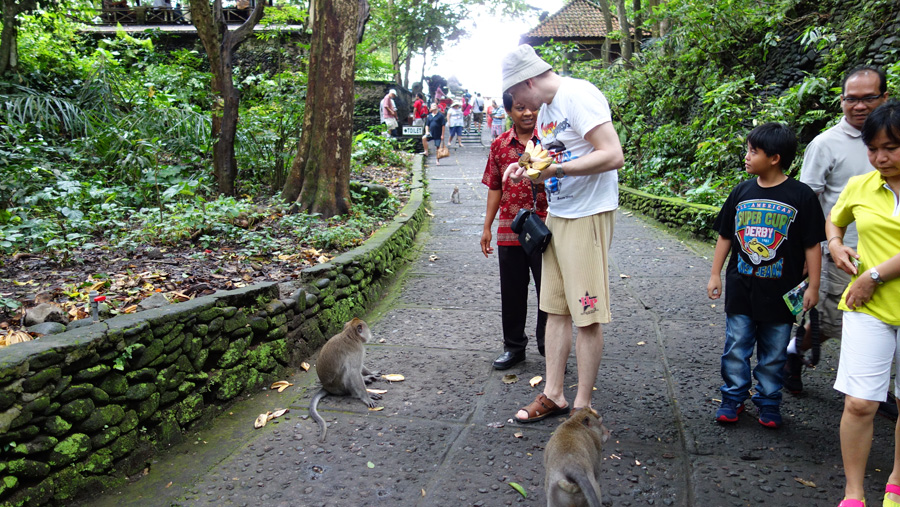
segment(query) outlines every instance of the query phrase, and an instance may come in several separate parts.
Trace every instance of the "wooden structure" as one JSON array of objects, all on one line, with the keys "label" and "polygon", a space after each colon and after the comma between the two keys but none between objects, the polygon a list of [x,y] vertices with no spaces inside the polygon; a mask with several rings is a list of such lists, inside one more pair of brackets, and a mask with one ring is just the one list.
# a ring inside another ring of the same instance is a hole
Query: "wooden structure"
[{"label": "wooden structure", "polygon": [[[602,10],[599,6],[588,0],[572,0],[557,12],[549,16],[532,29],[520,37],[520,44],[527,44],[537,47],[552,40],[561,43],[577,43],[579,50],[569,55],[571,59],[576,61],[599,60],[604,60],[603,48],[608,35]],[[620,45],[618,39],[610,39],[610,54],[607,61],[612,61],[619,57],[621,53]],[[614,31],[620,31],[619,18],[612,16],[612,27]]]}]

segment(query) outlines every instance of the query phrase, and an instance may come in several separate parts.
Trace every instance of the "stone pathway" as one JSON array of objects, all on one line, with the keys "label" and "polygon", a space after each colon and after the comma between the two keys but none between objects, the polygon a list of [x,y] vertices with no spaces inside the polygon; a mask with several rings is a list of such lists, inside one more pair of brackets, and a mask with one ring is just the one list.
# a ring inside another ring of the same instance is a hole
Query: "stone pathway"
[{"label": "stone pathway", "polygon": [[[517,409],[537,394],[527,380],[543,373],[543,361],[531,342],[526,361],[505,372],[494,371],[489,364],[502,350],[497,259],[482,257],[479,247],[487,190],[480,182],[488,149],[474,146],[456,150],[437,167],[432,156],[427,167],[434,219],[421,237],[417,257],[369,320],[377,342],[367,348],[367,364],[383,372],[404,374],[405,382],[378,382],[370,387],[386,389],[380,412],[370,412],[357,400],[327,396],[319,406],[330,425],[326,444],[318,444],[316,424],[305,417],[310,396],[317,388],[313,371],[289,378],[296,386],[280,394],[267,390],[241,403],[211,426],[147,465],[147,475],[131,486],[85,503],[94,506],[242,505],[287,506],[451,506],[544,505],[542,450],[561,417],[525,426],[509,421]],[[720,392],[719,358],[724,341],[723,303],[712,304],[705,294],[712,249],[707,245],[684,241],[620,209],[611,254],[612,323],[604,327],[606,346],[593,403],[613,434],[604,449],[603,493],[605,506],[742,506],[746,505],[835,506],[841,498],[842,478],[838,431],[842,401],[832,388],[836,351],[826,347],[819,368],[806,374],[806,395],[784,397],[785,426],[778,431],[760,427],[751,407],[735,426],[723,427],[712,421]],[[877,504],[891,465],[893,424],[879,417],[870,465],[869,504]],[[258,431],[251,425],[259,413],[283,407],[291,411]],[[565,383],[574,391],[576,369],[573,355]],[[459,186],[461,204],[449,203],[453,188]],[[517,374],[519,381],[508,385],[500,380],[507,373]],[[508,483],[518,482],[528,494],[523,498]],[[535,303],[532,297],[529,320],[534,328]]]}]

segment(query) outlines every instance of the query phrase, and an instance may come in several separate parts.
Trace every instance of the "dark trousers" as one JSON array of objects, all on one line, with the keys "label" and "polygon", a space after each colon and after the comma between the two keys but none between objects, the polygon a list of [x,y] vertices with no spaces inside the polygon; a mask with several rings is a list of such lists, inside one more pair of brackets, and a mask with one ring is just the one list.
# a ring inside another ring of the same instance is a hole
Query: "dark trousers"
[{"label": "dark trousers", "polygon": [[[537,252],[529,257],[521,246],[497,246],[500,272],[501,303],[504,350],[514,353],[524,352],[528,340],[525,330],[527,312],[529,283],[530,279],[529,270],[534,279],[538,298],[540,293],[541,267],[541,253]],[[545,312],[539,310],[535,335],[539,351],[544,351],[544,339],[547,316]]]}]

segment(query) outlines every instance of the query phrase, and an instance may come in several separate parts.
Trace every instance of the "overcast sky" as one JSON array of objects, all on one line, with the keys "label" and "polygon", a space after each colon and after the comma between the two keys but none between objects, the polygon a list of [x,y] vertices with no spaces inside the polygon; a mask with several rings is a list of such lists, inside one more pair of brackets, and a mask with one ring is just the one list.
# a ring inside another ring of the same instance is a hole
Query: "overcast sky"
[{"label": "overcast sky", "polygon": [[[521,35],[538,24],[538,12],[521,19],[504,18],[493,16],[485,9],[473,9],[473,18],[470,26],[464,26],[470,33],[468,38],[453,46],[446,47],[444,54],[426,68],[426,75],[438,74],[446,78],[456,75],[463,87],[473,92],[479,92],[484,96],[499,97],[501,93],[501,63],[503,56],[517,46]],[[565,0],[542,0],[530,2],[552,13],[558,12]],[[410,82],[420,81],[422,64],[420,56],[417,63],[414,57],[411,67]]]}]

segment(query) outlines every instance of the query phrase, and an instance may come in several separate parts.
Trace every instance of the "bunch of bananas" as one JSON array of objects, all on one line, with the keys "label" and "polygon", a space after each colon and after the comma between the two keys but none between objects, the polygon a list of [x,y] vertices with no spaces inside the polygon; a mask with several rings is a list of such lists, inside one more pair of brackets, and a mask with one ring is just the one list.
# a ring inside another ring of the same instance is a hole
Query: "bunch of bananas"
[{"label": "bunch of bananas", "polygon": [[542,149],[540,144],[536,145],[530,139],[526,145],[524,153],[520,157],[518,161],[519,166],[526,168],[526,174],[533,180],[537,179],[541,172],[552,164],[553,160],[549,156],[549,151]]}]

